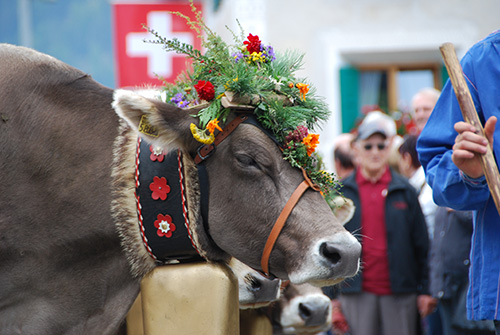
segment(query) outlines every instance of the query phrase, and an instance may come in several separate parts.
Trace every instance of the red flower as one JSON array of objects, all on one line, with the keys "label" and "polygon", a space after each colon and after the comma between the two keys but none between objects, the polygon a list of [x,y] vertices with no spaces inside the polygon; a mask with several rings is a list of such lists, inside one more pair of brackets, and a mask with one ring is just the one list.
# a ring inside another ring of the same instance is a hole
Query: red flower
[{"label": "red flower", "polygon": [[170,217],[172,216],[159,214],[157,217],[157,220],[155,220],[154,225],[158,230],[157,231],[158,236],[162,237],[164,236],[168,238],[172,237],[172,233],[176,230],[176,226],[172,222],[172,218]]},{"label": "red flower", "polygon": [[150,189],[152,192],[152,198],[155,200],[161,199],[162,200],[166,200],[167,196],[167,195],[170,191],[170,186],[167,185],[167,181],[165,177],[158,178],[160,177],[155,176],[153,181],[150,185]]},{"label": "red flower", "polygon": [[251,54],[254,52],[259,53],[261,50],[261,42],[259,39],[258,35],[255,35],[249,34],[247,38],[249,40],[243,42],[246,46],[247,44],[247,51]]},{"label": "red flower", "polygon": [[196,90],[200,99],[208,101],[213,100],[215,96],[215,91],[214,86],[210,81],[206,81],[200,80],[194,87]]},{"label": "red flower", "polygon": [[160,147],[156,147],[150,146],[151,156],[150,154],[150,159],[153,161],[163,162],[165,155],[163,151]]}]

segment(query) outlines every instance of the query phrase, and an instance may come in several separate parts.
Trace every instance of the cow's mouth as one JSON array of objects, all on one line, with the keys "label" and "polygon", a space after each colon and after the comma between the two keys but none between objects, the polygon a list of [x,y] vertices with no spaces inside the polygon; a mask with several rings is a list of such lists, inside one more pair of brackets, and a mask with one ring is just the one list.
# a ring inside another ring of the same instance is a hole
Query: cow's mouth
[{"label": "cow's mouth", "polygon": [[243,304],[240,303],[240,309],[255,309],[269,306],[270,304],[274,302],[275,301],[268,301],[264,302],[259,302]]}]

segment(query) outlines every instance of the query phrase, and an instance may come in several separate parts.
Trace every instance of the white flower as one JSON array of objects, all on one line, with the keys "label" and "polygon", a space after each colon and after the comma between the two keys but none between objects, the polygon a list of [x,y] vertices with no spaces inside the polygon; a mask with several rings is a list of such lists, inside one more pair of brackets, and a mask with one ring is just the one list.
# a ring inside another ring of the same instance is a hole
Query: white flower
[{"label": "white flower", "polygon": [[166,221],[164,220],[160,222],[159,227],[160,231],[163,233],[168,233],[170,230],[170,224]]}]

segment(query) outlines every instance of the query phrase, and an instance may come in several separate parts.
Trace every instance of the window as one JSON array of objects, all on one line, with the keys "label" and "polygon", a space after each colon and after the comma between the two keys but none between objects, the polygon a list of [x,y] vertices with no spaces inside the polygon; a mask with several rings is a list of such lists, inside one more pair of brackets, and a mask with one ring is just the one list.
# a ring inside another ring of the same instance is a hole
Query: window
[{"label": "window", "polygon": [[410,112],[411,100],[412,96],[423,87],[432,87],[441,88],[444,81],[442,77],[447,71],[438,63],[424,64],[361,65],[355,68],[351,67],[341,68],[340,75],[342,122],[342,132],[348,132],[356,125],[366,112],[376,109],[392,114],[397,119]]}]

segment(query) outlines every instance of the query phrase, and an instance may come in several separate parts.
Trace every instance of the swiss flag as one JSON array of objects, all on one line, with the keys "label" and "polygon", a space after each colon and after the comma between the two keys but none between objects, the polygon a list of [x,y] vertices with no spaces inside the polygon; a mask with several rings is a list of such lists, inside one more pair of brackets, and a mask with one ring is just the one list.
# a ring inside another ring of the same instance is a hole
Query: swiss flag
[{"label": "swiss flag", "polygon": [[[156,32],[162,37],[168,40],[175,38],[182,42],[193,45],[197,49],[201,49],[201,40],[197,37],[197,33],[188,26],[185,19],[170,12],[179,12],[195,21],[195,15],[192,11],[190,5],[185,3],[146,4],[115,1],[112,6],[114,18],[114,37],[117,80],[117,87],[152,85],[161,86],[162,82],[158,77],[172,83],[182,71],[186,69],[188,59],[184,55],[165,51],[160,44],[149,43],[144,41],[156,39],[153,35],[143,28],[143,24]],[[195,3],[197,10],[201,11],[201,4]]]}]

